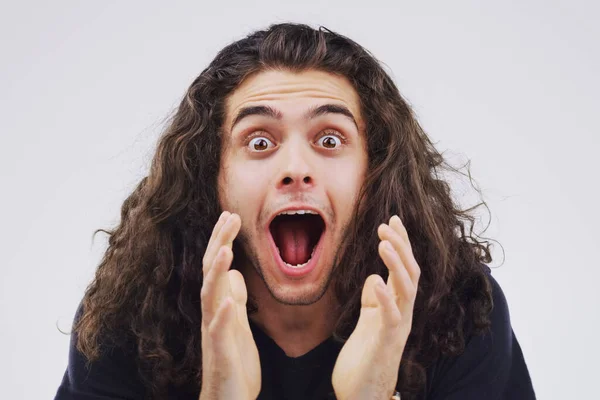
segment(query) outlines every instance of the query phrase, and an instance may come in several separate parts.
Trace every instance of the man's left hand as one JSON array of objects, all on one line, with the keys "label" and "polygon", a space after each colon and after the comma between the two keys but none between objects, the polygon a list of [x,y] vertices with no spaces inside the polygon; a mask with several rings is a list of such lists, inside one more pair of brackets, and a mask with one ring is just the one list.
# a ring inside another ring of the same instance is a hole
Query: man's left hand
[{"label": "man's left hand", "polygon": [[398,216],[393,216],[388,224],[381,224],[378,229],[378,235],[381,240],[378,250],[380,256],[389,270],[389,276],[386,284],[378,274],[371,275],[367,278],[362,291],[360,316],[355,329],[346,342],[339,355],[333,371],[332,382],[337,399],[346,400],[352,399],[389,400],[393,395],[397,379],[401,359],[412,325],[413,312],[420,274],[420,269],[413,255],[407,232]]}]

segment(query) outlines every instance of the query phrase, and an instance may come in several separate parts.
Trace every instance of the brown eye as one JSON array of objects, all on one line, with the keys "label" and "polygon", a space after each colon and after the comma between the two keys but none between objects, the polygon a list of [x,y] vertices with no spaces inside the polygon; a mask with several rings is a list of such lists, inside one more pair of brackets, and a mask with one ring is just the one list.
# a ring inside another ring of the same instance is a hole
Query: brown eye
[{"label": "brown eye", "polygon": [[273,146],[273,143],[269,140],[263,137],[257,137],[252,139],[249,143],[250,151],[256,152],[260,152],[264,151],[268,149],[270,145]]},{"label": "brown eye", "polygon": [[319,139],[320,144],[324,147],[328,149],[333,149],[340,146],[341,145],[341,141],[337,136],[327,135]]}]

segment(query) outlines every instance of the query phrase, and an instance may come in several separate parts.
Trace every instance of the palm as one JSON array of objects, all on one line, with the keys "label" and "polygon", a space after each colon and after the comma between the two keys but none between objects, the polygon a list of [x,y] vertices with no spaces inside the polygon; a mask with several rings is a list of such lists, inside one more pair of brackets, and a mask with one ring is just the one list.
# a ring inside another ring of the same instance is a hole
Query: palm
[{"label": "palm", "polygon": [[245,382],[249,398],[255,398],[259,395],[261,380],[261,371],[258,350],[251,331],[248,320],[246,304],[247,298],[247,293],[245,285],[238,271],[228,271],[228,275],[231,291],[231,296],[234,301],[236,327],[234,331],[234,341],[236,349],[232,357],[233,367],[238,366],[237,373],[240,381]]},{"label": "palm", "polygon": [[[381,339],[378,335],[382,330],[382,318],[381,307],[375,298],[374,288],[365,286],[360,316],[355,329],[346,342],[341,351],[336,362],[332,377],[332,382],[338,398],[346,399],[354,397],[361,398],[359,391],[365,390],[370,392],[370,388],[376,391],[378,373],[373,373],[374,366],[385,367],[377,360],[384,360],[380,343]],[[372,375],[375,379],[365,385],[364,378]],[[381,368],[382,373],[389,369]],[[367,281],[365,285],[374,286]],[[383,351],[391,350],[383,348]]]},{"label": "palm", "polygon": [[246,309],[247,291],[243,276],[239,271],[230,269],[233,258],[232,243],[241,226],[239,215],[223,212],[216,223],[203,258],[203,283],[200,294],[202,317],[202,388],[199,399],[253,399],[258,397],[261,385],[261,371],[258,351],[250,328]]},{"label": "palm", "polygon": [[389,271],[387,283],[384,283],[381,277],[375,274],[368,276],[362,291],[360,316],[355,329],[340,352],[333,372],[332,381],[337,398],[346,400],[355,398],[384,399],[390,397],[396,384],[402,355],[411,329],[414,306],[420,273],[420,269],[413,255],[407,233],[398,216],[392,216],[389,225],[383,224],[378,227],[378,234],[381,240],[378,250],[379,254]]}]

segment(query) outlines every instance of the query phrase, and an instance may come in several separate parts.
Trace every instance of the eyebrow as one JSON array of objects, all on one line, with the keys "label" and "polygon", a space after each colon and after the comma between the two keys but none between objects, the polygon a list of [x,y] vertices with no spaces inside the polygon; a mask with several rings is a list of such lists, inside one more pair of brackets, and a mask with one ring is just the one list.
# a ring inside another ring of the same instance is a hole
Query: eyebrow
[{"label": "eyebrow", "polygon": [[[312,107],[305,113],[304,118],[309,120],[322,115],[331,114],[338,114],[346,117],[353,122],[358,131],[359,130],[358,125],[352,113],[346,106],[334,104],[326,104]],[[270,106],[260,105],[258,106],[250,106],[242,108],[236,115],[231,126],[231,130],[243,119],[252,115],[258,115],[280,120],[283,118],[282,112]]]}]

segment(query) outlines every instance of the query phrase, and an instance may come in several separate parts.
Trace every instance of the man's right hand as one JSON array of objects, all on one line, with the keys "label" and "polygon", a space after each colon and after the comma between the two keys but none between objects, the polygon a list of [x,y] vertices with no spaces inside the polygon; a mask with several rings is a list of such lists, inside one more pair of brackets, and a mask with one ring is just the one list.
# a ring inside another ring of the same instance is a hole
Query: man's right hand
[{"label": "man's right hand", "polygon": [[202,384],[200,400],[223,400],[227,399],[248,400],[257,398],[261,388],[261,371],[258,351],[250,329],[246,308],[247,292],[243,277],[238,270],[229,270],[233,257],[232,244],[241,226],[240,216],[225,211],[221,215],[214,228],[203,259],[203,284],[201,292],[202,326]]}]

